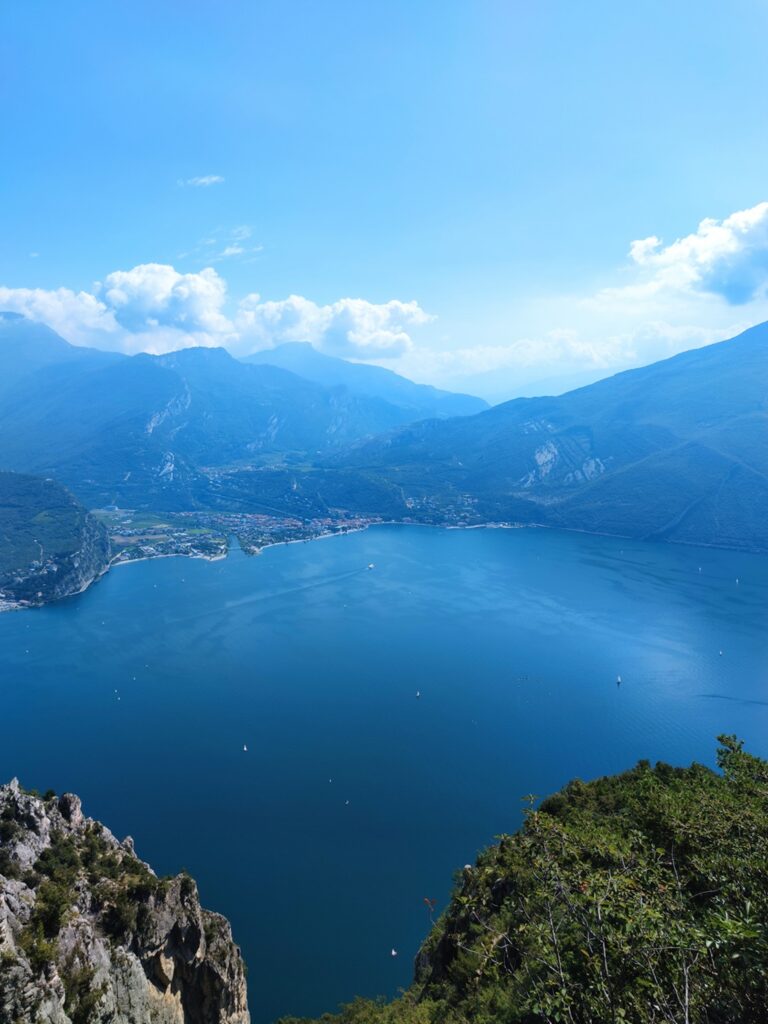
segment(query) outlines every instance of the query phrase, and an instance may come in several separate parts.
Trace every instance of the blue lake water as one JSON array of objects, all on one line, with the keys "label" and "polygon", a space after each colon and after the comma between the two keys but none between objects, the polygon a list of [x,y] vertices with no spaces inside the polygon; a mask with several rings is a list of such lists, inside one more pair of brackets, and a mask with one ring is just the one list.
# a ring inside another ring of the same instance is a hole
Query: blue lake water
[{"label": "blue lake water", "polygon": [[716,733],[736,732],[753,752],[768,756],[768,557],[533,530],[451,530],[379,527],[364,533],[271,549],[253,559],[236,550],[224,561],[157,560],[119,567],[83,595],[44,609],[0,616],[0,779],[18,775],[25,786],[79,792],[87,813],[102,820],[119,836],[134,835],[138,853],[162,874],[186,868],[197,878],[204,904],[229,916],[249,966],[249,989],[255,1024],[286,1014],[318,1013],[356,995],[392,994],[410,980],[412,959],[430,923],[424,897],[446,902],[453,873],[499,833],[517,828],[524,794],[546,795],[574,776],[588,778],[630,767],[637,759],[713,762]]}]

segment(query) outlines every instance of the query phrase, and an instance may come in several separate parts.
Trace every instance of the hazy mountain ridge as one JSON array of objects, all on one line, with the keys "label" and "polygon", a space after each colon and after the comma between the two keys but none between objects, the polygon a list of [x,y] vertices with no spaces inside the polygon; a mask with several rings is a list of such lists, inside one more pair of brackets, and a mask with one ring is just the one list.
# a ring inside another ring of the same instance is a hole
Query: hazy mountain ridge
[{"label": "hazy mountain ridge", "polygon": [[76,364],[87,365],[104,364],[125,358],[118,354],[71,345],[45,325],[36,323],[17,313],[0,311],[0,396],[8,392],[27,376],[45,367],[58,364]]},{"label": "hazy mountain ridge", "polygon": [[244,358],[242,362],[281,367],[324,386],[345,386],[351,393],[380,398],[403,409],[410,419],[443,418],[475,414],[489,407],[487,402],[474,396],[443,391],[429,385],[417,384],[388,369],[371,364],[355,363],[323,354],[308,343],[294,342],[257,352]]},{"label": "hazy mountain ridge", "polygon": [[[58,477],[88,504],[171,510],[210,508],[306,516],[337,512],[452,524],[510,521],[635,537],[768,550],[768,329],[762,324],[731,340],[685,353],[641,369],[629,371],[558,397],[515,400],[471,416],[422,420],[401,426],[404,410],[381,398],[352,393],[345,385],[325,387],[270,364],[243,364],[221,349],[192,348],[162,356],[109,357],[87,350],[74,357],[64,341],[45,331],[40,352],[31,352],[27,369],[0,398],[0,461],[5,468]],[[29,343],[29,323],[7,318],[0,323],[0,373],[18,348],[1,342],[19,329]]]},{"label": "hazy mountain ridge", "polygon": [[414,500],[437,499],[448,508],[457,503],[472,507],[477,518],[508,518],[594,532],[768,549],[768,326],[760,325],[731,340],[685,353],[641,369],[626,372],[557,398],[517,399],[465,420],[416,423],[391,435],[358,444],[333,460],[333,464],[386,476]]},{"label": "hazy mountain ridge", "polygon": [[0,321],[0,379],[13,379],[13,386],[0,393],[0,463],[5,469],[55,475],[91,504],[162,505],[181,508],[193,505],[195,488],[206,489],[206,470],[224,466],[301,462],[412,420],[413,412],[376,396],[350,393],[344,386],[325,387],[274,366],[242,364],[222,349],[190,348],[162,356],[141,355],[127,357],[72,347],[52,332],[14,315]]}]

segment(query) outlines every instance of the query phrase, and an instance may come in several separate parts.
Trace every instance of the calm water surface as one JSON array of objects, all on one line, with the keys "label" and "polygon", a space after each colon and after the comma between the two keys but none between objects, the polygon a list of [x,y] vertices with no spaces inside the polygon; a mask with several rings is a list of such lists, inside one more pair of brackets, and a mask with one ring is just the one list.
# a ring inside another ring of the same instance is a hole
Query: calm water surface
[{"label": "calm water surface", "polygon": [[203,903],[228,915],[248,964],[254,1024],[264,1024],[282,1013],[317,1013],[359,994],[391,994],[410,979],[412,958],[429,925],[424,898],[446,901],[454,872],[500,832],[518,827],[522,795],[551,793],[573,776],[588,778],[629,767],[639,758],[712,762],[717,732],[737,732],[755,753],[768,754],[768,558],[534,530],[447,530],[383,527],[345,537],[270,549],[255,559],[236,551],[218,564],[172,558],[119,567],[84,595],[44,609],[0,616],[1,779],[17,775],[26,786],[79,792],[87,813],[105,821],[118,836],[134,835],[138,853],[162,873],[187,869],[198,879]]}]

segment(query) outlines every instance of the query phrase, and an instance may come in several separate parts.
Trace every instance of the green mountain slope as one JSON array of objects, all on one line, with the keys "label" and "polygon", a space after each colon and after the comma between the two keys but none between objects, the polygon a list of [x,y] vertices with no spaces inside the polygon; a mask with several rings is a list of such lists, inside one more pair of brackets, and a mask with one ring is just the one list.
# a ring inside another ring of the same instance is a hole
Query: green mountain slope
[{"label": "green mountain slope", "polygon": [[448,510],[460,508],[478,519],[501,518],[624,535],[768,549],[768,325],[761,325],[729,341],[685,353],[668,360],[616,376],[559,397],[515,400],[470,418],[416,423],[391,435],[358,445],[335,460],[333,464],[380,475],[401,487],[417,508],[426,502]]},{"label": "green mountain slope", "polygon": [[64,364],[78,363],[83,367],[87,365],[102,364],[123,359],[120,355],[70,345],[55,332],[43,325],[34,323],[20,314],[0,311],[0,398],[11,391],[28,376],[45,367]]},{"label": "green mountain slope", "polygon": [[0,471],[0,606],[11,604],[39,604],[82,590],[106,569],[109,558],[109,542],[104,528],[66,490],[53,480]]},{"label": "green mountain slope", "polygon": [[387,369],[372,365],[351,362],[328,356],[318,351],[310,343],[285,343],[274,348],[257,352],[243,359],[245,363],[273,365],[293,372],[304,378],[327,387],[343,386],[353,394],[379,398],[405,410],[409,420],[470,415],[488,408],[488,404],[482,399],[469,395],[448,392],[426,385],[417,384]]},{"label": "green mountain slope", "polygon": [[502,520],[646,538],[768,551],[768,325],[758,326],[734,339],[622,374],[558,397],[515,400],[474,415],[401,424],[414,414],[403,406],[342,386],[326,387],[270,364],[243,364],[221,349],[189,349],[164,356],[122,357],[74,349],[47,331],[38,336],[23,317],[0,320],[0,368],[16,375],[13,386],[0,391],[0,467],[58,478],[90,506],[112,504],[165,510],[214,507],[304,515],[334,510],[432,522],[473,523]]},{"label": "green mountain slope", "polygon": [[685,770],[642,762],[632,771],[586,784],[577,780],[530,813],[521,831],[504,837],[459,874],[452,900],[416,957],[414,982],[403,997],[390,1004],[358,1000],[336,1015],[322,1017],[323,1024],[615,1024],[758,1024],[765,1021],[768,987],[768,763],[745,753],[733,738],[723,737],[718,759],[722,775],[696,764]]},{"label": "green mountain slope", "polygon": [[128,358],[71,347],[52,332],[17,317],[7,317],[0,325],[0,371],[16,366],[13,386],[0,393],[0,467],[58,477],[91,505],[117,502],[128,505],[183,508],[194,504],[195,488],[206,485],[208,470],[230,464],[261,465],[277,461],[304,461],[405,423],[412,417],[407,411],[380,398],[350,392],[344,387],[327,388],[270,365],[244,365],[222,349],[192,348],[161,357],[140,355]]}]

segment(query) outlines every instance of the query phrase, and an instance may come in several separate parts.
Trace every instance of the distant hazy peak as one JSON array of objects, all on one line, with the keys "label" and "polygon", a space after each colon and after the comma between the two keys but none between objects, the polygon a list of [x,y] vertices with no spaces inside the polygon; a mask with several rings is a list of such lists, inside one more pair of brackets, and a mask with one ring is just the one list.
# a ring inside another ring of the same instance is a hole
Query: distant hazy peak
[{"label": "distant hazy peak", "polygon": [[290,342],[257,352],[243,359],[247,363],[268,364],[285,369],[323,386],[344,386],[352,393],[382,399],[390,403],[413,411],[415,418],[445,418],[476,413],[488,408],[488,403],[474,396],[443,391],[430,385],[418,384],[388,369],[372,364],[352,362],[320,352],[308,342]]}]

